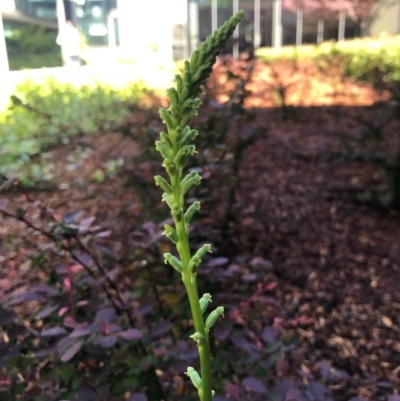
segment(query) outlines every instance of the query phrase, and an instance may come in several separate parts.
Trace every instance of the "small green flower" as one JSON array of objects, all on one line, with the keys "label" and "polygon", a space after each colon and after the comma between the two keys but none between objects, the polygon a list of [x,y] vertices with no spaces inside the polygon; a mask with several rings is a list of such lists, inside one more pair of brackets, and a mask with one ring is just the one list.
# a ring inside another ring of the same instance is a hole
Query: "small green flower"
[{"label": "small green flower", "polygon": [[196,370],[192,367],[188,367],[187,370],[186,374],[188,375],[196,389],[200,390],[202,387],[202,380],[200,376]]},{"label": "small green flower", "polygon": [[205,293],[199,301],[202,314],[204,314],[209,304],[209,303],[213,302],[211,300],[212,298],[210,294],[209,293]]},{"label": "small green flower", "polygon": [[224,307],[217,307],[208,317],[205,323],[206,328],[210,329],[210,328],[214,326],[220,315],[224,316]]}]

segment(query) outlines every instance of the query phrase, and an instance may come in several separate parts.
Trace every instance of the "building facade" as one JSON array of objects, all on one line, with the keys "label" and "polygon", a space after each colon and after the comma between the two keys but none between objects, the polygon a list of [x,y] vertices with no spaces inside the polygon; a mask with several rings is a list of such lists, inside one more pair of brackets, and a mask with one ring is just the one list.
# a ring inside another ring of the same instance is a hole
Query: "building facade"
[{"label": "building facade", "polygon": [[[340,21],[333,19],[323,22],[305,10],[299,19],[299,14],[282,7],[282,0],[0,0],[6,39],[13,35],[13,26],[20,24],[37,24],[48,29],[57,29],[64,19],[73,21],[84,37],[87,45],[92,48],[120,48],[127,58],[137,58],[149,53],[155,53],[170,59],[181,59],[187,57],[195,47],[233,14],[235,10],[242,9],[246,13],[236,33],[235,45],[231,42],[225,51],[242,50],[250,46],[275,46],[306,43],[316,43],[322,40],[333,40],[356,37],[361,34],[360,27],[350,18]],[[395,9],[383,9],[372,25],[371,33],[377,35],[383,31],[393,34],[400,33],[400,2]]]}]

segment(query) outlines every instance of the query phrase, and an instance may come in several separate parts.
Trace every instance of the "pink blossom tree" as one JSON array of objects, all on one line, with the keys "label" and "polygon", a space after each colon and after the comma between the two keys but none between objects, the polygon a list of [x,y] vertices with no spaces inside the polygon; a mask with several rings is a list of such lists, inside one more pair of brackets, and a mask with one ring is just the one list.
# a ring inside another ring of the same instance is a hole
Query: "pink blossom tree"
[{"label": "pink blossom tree", "polygon": [[371,23],[375,20],[383,7],[389,7],[398,4],[398,0],[283,0],[283,7],[294,12],[300,9],[303,10],[320,18],[339,18],[341,15],[352,19],[360,24],[368,35]]}]

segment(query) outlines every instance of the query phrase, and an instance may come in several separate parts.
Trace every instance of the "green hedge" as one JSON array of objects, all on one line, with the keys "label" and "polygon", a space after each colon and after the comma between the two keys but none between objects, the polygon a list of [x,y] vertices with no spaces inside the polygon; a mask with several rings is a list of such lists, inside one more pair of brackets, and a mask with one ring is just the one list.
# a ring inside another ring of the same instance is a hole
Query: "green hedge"
[{"label": "green hedge", "polygon": [[12,101],[8,110],[0,115],[0,173],[6,174],[17,173],[27,182],[41,178],[36,168],[30,163],[35,155],[39,154],[43,148],[68,140],[68,137],[79,134],[91,134],[99,132],[112,130],[120,124],[124,117],[130,113],[131,106],[136,103],[144,93],[149,91],[141,83],[129,85],[123,89],[114,89],[105,84],[86,85],[78,87],[65,83],[60,83],[52,79],[47,79],[44,83],[39,83],[29,80],[17,86],[14,96],[11,97]]},{"label": "green hedge", "polygon": [[297,47],[292,46],[279,49],[262,48],[257,51],[257,56],[262,60],[268,63],[272,63],[280,60],[313,62],[328,69],[333,63],[342,65],[342,73],[357,80],[370,81],[376,78],[377,72],[384,81],[400,81],[400,36],[391,37],[387,36],[382,36],[378,39],[373,39],[369,38],[352,40],[340,42],[325,42],[320,45],[305,45]]}]

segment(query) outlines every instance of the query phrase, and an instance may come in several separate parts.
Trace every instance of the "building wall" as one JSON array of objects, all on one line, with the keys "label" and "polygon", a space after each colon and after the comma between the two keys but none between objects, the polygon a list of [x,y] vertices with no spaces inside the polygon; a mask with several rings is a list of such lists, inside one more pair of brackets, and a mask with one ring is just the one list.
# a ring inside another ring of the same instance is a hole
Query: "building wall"
[{"label": "building wall", "polygon": [[378,36],[382,33],[386,33],[391,35],[400,34],[400,0],[397,4],[393,5],[387,5],[382,7],[379,11],[377,17],[373,22],[371,26],[370,33],[373,36]]}]

